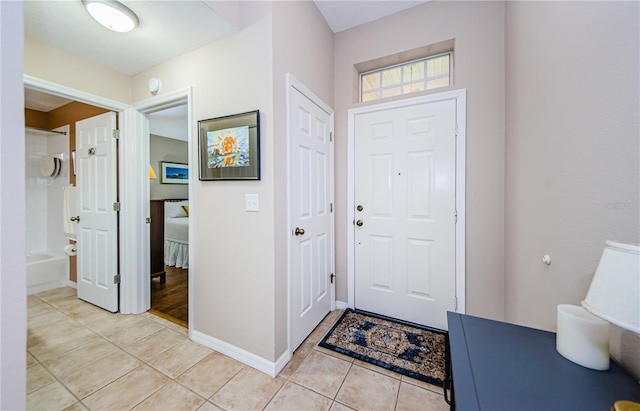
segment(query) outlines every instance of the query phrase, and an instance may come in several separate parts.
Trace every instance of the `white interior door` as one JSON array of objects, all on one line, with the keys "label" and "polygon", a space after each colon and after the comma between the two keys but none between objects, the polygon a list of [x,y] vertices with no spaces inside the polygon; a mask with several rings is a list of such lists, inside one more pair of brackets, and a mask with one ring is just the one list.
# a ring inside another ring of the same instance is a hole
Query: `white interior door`
[{"label": "white interior door", "polygon": [[77,233],[77,290],[79,298],[112,312],[118,311],[118,286],[114,278],[117,273],[118,252],[117,247],[117,213],[114,209],[114,204],[117,200],[116,140],[112,135],[116,127],[116,114],[111,112],[94,117],[76,123],[76,175],[79,222]]},{"label": "white interior door", "polygon": [[455,310],[455,253],[456,247],[455,218],[456,100],[445,100],[359,114],[355,118],[355,185],[354,189],[355,201],[355,308],[441,329],[447,329],[446,310]]},{"label": "white interior door", "polygon": [[333,218],[332,214],[333,180],[333,152],[330,134],[332,130],[332,113],[319,101],[313,101],[294,87],[290,87],[288,124],[289,130],[289,209],[291,237],[290,246],[290,345],[291,352],[298,347],[320,322],[331,309],[333,296]]}]

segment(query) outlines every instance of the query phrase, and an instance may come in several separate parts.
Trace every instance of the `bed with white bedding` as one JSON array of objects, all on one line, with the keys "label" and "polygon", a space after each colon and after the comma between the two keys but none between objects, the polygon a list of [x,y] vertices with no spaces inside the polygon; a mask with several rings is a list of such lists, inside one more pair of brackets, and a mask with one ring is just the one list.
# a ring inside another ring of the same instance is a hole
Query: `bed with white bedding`
[{"label": "bed with white bedding", "polygon": [[166,200],[164,206],[165,213],[164,230],[164,260],[165,265],[188,269],[189,262],[188,227],[188,211],[189,201],[174,201]]}]

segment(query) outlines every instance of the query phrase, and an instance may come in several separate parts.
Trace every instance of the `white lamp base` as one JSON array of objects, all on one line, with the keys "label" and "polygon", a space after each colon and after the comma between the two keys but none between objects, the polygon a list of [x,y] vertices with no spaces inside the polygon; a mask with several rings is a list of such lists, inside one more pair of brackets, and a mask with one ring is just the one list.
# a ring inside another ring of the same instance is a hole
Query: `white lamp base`
[{"label": "white lamp base", "polygon": [[559,353],[571,361],[584,367],[596,370],[609,370],[609,323],[591,314],[580,306],[565,304],[560,304],[557,308],[557,325],[556,348]]}]

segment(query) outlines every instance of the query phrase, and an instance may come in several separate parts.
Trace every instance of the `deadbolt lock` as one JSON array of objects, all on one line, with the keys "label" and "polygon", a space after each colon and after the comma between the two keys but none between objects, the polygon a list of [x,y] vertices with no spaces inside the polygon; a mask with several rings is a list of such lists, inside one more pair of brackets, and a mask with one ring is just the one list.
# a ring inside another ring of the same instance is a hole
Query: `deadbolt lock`
[{"label": "deadbolt lock", "polygon": [[356,211],[363,211],[363,206],[361,205],[357,205],[356,209],[358,210]]}]

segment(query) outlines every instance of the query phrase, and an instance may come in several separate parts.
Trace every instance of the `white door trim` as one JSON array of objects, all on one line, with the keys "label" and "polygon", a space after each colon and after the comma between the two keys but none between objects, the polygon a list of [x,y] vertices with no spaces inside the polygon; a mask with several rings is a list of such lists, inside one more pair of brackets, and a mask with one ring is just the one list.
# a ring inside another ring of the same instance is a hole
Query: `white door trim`
[{"label": "white door trim", "polygon": [[[119,225],[120,239],[119,251],[121,280],[120,295],[120,312],[127,314],[146,312],[150,306],[150,287],[148,273],[150,269],[149,262],[149,239],[145,220],[149,213],[148,177],[145,165],[149,160],[148,120],[142,113],[148,113],[184,103],[188,103],[188,125],[189,163],[191,168],[193,163],[192,109],[192,95],[191,88],[186,88],[158,96],[130,105],[38,78],[24,73],[24,87],[118,112],[121,135],[119,155],[119,174],[126,175],[127,179],[121,179],[119,190],[122,206]],[[193,234],[192,219],[190,219],[189,242],[193,243]],[[147,137],[139,139],[126,139],[126,135],[142,135]],[[189,300],[189,323],[192,324],[192,301]],[[190,180],[189,189],[189,196],[192,197],[193,184]],[[190,268],[190,289],[193,285],[193,274]],[[190,261],[193,261],[193,247],[190,247]],[[194,170],[190,169],[190,179],[194,176]],[[194,292],[189,289],[190,300]],[[135,134],[142,130],[143,134]],[[189,211],[194,212],[193,206]]]},{"label": "white door trim", "polygon": [[82,91],[35,77],[24,73],[24,86],[29,89],[70,99],[76,101],[100,107],[118,112],[124,111],[129,105],[125,103],[120,102]]},{"label": "white door trim", "polygon": [[[289,176],[291,172],[291,155],[290,151],[291,133],[289,122],[289,116],[291,105],[291,94],[294,89],[298,91],[330,115],[330,128],[332,135],[334,128],[334,111],[318,97],[291,74],[287,72],[286,77],[286,89],[287,135],[287,175]],[[288,252],[287,259],[287,326],[287,349],[288,357],[284,364],[290,359],[292,354],[291,349],[292,344],[291,339],[291,257],[292,237],[288,234],[288,239],[287,248]],[[331,146],[329,167],[330,171],[330,200],[331,204],[335,205],[334,167],[334,145],[332,142]],[[332,252],[331,257],[331,272],[335,274],[335,210],[331,214],[331,236],[329,248]],[[288,178],[287,185],[287,227],[291,227],[291,212],[290,208],[291,200],[291,189]],[[331,310],[335,309],[335,282],[331,286]]]},{"label": "white door trim", "polygon": [[[141,136],[141,138],[121,138],[121,152],[125,152],[126,158],[120,165],[120,172],[129,177],[121,183],[121,195],[128,199],[128,207],[123,206],[121,213],[121,221],[126,220],[130,231],[129,236],[121,239],[121,249],[144,250],[141,257],[121,261],[122,272],[128,272],[137,274],[128,277],[126,283],[123,275],[121,291],[121,308],[124,296],[130,304],[128,313],[140,313],[150,309],[150,250],[149,227],[145,219],[150,216],[150,202],[148,170],[149,158],[149,123],[148,114],[187,103],[189,183],[189,198],[193,198],[193,179],[195,174],[193,150],[192,91],[190,86],[169,93],[153,97],[133,104],[130,109],[128,119],[123,128],[123,135]],[[193,304],[195,265],[189,265],[189,303],[188,314],[189,332],[191,333],[193,321]],[[191,201],[189,224],[189,261],[194,261],[194,231],[193,222],[197,213],[197,205]]]},{"label": "white door trim", "polygon": [[355,298],[355,235],[354,230],[355,212],[355,201],[354,197],[355,187],[355,116],[361,114],[447,100],[456,100],[457,129],[456,150],[456,192],[455,190],[457,216],[456,233],[455,281],[456,285],[457,312],[466,313],[465,300],[465,208],[466,132],[466,89],[459,89],[430,95],[348,109],[348,135],[347,204],[347,286],[347,307],[354,308]]}]

